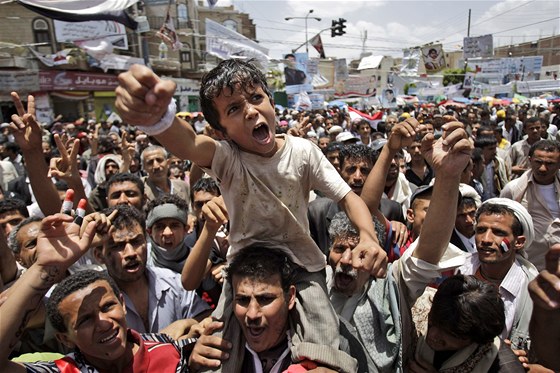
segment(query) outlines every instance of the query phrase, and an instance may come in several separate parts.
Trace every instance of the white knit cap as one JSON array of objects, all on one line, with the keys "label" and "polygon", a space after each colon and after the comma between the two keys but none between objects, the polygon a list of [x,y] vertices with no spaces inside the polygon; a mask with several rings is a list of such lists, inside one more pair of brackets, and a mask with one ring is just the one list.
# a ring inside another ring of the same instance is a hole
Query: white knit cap
[{"label": "white knit cap", "polygon": [[521,224],[523,229],[523,234],[526,239],[524,246],[526,249],[530,246],[534,239],[534,228],[532,218],[527,209],[517,202],[508,198],[492,198],[485,201],[482,205],[488,204],[504,206],[512,210],[515,216]]}]

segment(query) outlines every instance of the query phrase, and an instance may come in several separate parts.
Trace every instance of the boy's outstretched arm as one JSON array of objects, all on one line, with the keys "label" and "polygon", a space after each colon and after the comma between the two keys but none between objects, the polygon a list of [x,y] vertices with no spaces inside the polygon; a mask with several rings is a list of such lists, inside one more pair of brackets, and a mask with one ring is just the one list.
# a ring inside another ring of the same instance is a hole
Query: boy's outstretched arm
[{"label": "boy's outstretched arm", "polygon": [[[116,100],[115,105],[123,120],[133,125],[142,126],[152,130],[159,127],[163,131],[154,135],[164,147],[177,156],[183,159],[188,159],[200,166],[205,167],[211,166],[216,144],[212,138],[202,135],[197,135],[189,124],[167,111],[177,85],[170,80],[162,80],[148,67],[141,65],[133,65],[128,71],[119,75],[119,85],[116,89]],[[164,124],[172,123],[169,127]]]},{"label": "boy's outstretched arm", "polygon": [[366,205],[362,199],[351,190],[339,203],[340,206],[346,213],[351,222],[356,226],[360,236],[360,241],[356,247],[352,250],[352,264],[355,269],[369,272],[373,277],[384,277],[386,273],[387,263],[387,255],[378,242],[374,227],[373,220]]}]

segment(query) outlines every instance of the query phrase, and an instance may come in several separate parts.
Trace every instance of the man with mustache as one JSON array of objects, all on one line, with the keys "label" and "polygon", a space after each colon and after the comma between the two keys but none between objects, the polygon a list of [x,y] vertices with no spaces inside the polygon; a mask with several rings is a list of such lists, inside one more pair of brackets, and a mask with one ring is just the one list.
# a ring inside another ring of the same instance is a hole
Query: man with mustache
[{"label": "man with mustache", "polygon": [[[464,260],[460,251],[452,246],[448,248],[449,239],[455,221],[448,218],[456,213],[461,172],[469,161],[472,147],[460,123],[454,122],[443,125],[444,135],[436,141],[431,133],[425,136],[422,146],[423,153],[438,175],[433,186],[433,200],[425,218],[422,234],[400,258],[389,266],[386,279],[377,279],[353,271],[349,266],[350,253],[356,242],[357,232],[342,212],[332,220],[329,231],[333,242],[328,260],[332,271],[328,276],[328,285],[331,301],[338,314],[349,321],[356,329],[356,334],[368,353],[368,364],[371,371],[395,372],[401,371],[412,354],[410,350],[412,329],[410,309],[427,284],[439,276],[441,272],[461,264]],[[392,128],[390,136],[364,186],[361,197],[365,200],[371,212],[375,213],[384,188],[384,178],[396,151],[409,144],[421,127],[415,119],[410,118]],[[447,261],[440,261],[447,249]]]}]

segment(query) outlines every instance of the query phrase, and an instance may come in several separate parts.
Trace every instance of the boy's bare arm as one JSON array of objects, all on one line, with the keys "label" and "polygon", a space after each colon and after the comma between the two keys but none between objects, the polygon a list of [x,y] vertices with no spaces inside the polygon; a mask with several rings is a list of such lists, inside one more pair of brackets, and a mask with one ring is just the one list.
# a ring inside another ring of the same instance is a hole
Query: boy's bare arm
[{"label": "boy's bare arm", "polygon": [[367,207],[362,199],[351,190],[339,203],[341,207],[346,213],[350,220],[356,227],[360,236],[360,242],[352,251],[352,264],[355,269],[367,271],[373,276],[378,277],[384,277],[386,272],[387,262],[387,255],[378,242],[372,218]]},{"label": "boy's bare arm", "polygon": [[[166,114],[176,88],[175,83],[169,80],[162,80],[146,66],[134,65],[128,71],[119,75],[119,85],[116,89],[116,100],[115,105],[123,120],[131,124],[151,127],[160,121]],[[191,126],[186,122],[174,116],[170,127],[155,136],[164,147],[177,156],[183,159],[188,159],[203,167],[211,166],[216,146],[215,139],[202,135],[197,135]]]}]

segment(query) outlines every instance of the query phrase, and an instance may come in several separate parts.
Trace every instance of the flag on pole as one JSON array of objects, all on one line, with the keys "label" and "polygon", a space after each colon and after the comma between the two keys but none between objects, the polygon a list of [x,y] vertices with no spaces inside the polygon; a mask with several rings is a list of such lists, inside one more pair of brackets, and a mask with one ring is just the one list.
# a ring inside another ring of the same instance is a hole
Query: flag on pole
[{"label": "flag on pole", "polygon": [[317,34],[311,39],[310,40],[311,45],[315,48],[320,55],[320,59],[321,58],[325,59],[326,58],[323,46],[322,40],[320,34]]},{"label": "flag on pole", "polygon": [[168,10],[165,21],[164,23],[156,34],[157,37],[161,38],[163,42],[169,46],[175,51],[180,49],[183,45],[178,39],[174,24],[172,19]]}]

